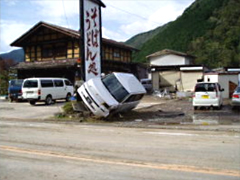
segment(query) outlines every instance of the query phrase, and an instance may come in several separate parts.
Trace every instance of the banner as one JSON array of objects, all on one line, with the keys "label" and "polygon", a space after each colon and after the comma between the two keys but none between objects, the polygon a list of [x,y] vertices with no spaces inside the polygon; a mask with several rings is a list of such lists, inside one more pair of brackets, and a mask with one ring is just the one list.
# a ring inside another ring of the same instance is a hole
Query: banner
[{"label": "banner", "polygon": [[96,77],[100,77],[101,73],[101,47],[102,43],[101,24],[101,6],[105,6],[101,1],[95,0],[81,0],[82,9],[81,10],[82,17],[81,20],[81,26],[82,46],[81,50],[84,52],[82,52],[83,66],[84,80],[86,81],[92,78]]}]

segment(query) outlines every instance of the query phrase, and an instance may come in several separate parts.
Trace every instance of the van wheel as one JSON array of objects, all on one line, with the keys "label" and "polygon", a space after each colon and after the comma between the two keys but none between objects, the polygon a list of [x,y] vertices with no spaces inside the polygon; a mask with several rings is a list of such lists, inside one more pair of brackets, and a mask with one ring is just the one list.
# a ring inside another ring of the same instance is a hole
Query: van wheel
[{"label": "van wheel", "polygon": [[198,106],[194,106],[194,110],[197,110],[198,108]]},{"label": "van wheel", "polygon": [[35,105],[35,103],[37,102],[33,101],[28,102],[31,104],[29,105]]},{"label": "van wheel", "polygon": [[66,102],[69,102],[71,97],[71,94],[69,92],[66,97]]},{"label": "van wheel", "polygon": [[49,105],[53,103],[52,97],[50,95],[48,96],[47,97],[45,101],[46,105]]}]

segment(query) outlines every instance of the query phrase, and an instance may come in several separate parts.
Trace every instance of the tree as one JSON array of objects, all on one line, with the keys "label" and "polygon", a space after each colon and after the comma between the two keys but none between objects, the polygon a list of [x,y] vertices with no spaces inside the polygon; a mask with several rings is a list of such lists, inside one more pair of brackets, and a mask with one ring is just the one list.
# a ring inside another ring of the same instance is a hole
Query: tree
[{"label": "tree", "polygon": [[10,67],[14,66],[17,63],[14,60],[10,59],[3,60],[1,57],[0,62],[0,95],[6,95],[7,93],[8,86],[9,76],[9,71]]}]

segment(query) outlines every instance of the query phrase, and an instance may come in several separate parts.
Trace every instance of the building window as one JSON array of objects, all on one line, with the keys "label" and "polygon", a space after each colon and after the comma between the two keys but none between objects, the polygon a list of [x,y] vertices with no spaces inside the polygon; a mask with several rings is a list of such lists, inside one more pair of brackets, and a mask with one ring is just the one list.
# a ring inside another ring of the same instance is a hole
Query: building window
[{"label": "building window", "polygon": [[120,58],[120,51],[116,49],[114,49],[113,56],[115,58]]},{"label": "building window", "polygon": [[42,57],[44,58],[48,58],[53,57],[53,47],[48,45],[49,46],[43,46],[42,51]]},{"label": "building window", "polygon": [[59,57],[66,56],[66,46],[62,45],[63,46],[56,46],[54,50],[54,57]]},{"label": "building window", "polygon": [[67,46],[64,44],[58,44],[54,46],[52,45],[47,45],[43,46],[42,51],[42,57],[45,58],[52,58],[54,59],[58,57],[66,57],[67,53]]}]

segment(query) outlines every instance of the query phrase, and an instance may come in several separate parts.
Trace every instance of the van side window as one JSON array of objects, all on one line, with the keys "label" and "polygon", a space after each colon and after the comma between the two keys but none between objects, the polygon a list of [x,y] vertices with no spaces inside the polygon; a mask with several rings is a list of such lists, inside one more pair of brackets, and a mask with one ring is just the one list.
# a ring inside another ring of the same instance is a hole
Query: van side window
[{"label": "van side window", "polygon": [[138,94],[136,95],[132,95],[124,102],[133,102],[138,101],[142,98],[144,94]]},{"label": "van side window", "polygon": [[66,80],[64,80],[67,87],[68,86],[72,86],[72,83],[70,81]]},{"label": "van side window", "polygon": [[64,86],[63,81],[64,80],[54,80],[54,83],[55,87],[63,87]]},{"label": "van side window", "polygon": [[52,87],[53,87],[53,81],[51,80],[41,80],[41,85],[43,88]]}]

